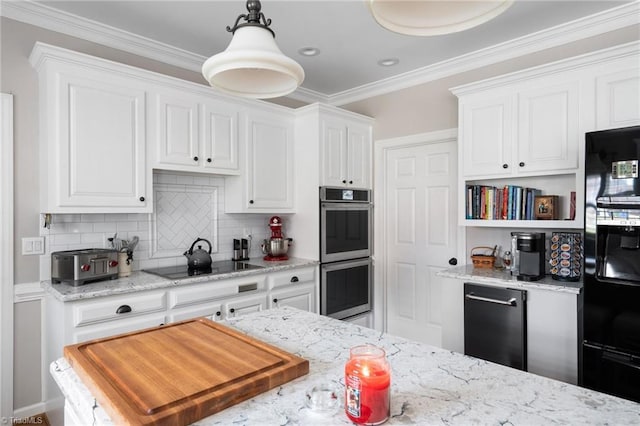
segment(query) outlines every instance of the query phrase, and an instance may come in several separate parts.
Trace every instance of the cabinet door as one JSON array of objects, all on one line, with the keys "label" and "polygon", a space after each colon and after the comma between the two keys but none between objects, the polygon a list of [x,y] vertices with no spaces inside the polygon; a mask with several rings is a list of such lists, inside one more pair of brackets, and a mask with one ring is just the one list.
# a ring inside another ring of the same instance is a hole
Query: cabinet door
[{"label": "cabinet door", "polygon": [[513,113],[513,104],[512,97],[506,96],[500,98],[469,101],[461,105],[461,132],[459,136],[462,143],[462,152],[464,164],[463,176],[509,175],[512,173]]},{"label": "cabinet door", "polygon": [[210,169],[225,171],[238,171],[238,112],[233,105],[225,104],[208,100],[204,100],[200,106],[201,137],[202,155],[203,155],[202,162],[205,168]]},{"label": "cabinet door", "polygon": [[225,317],[233,317],[254,312],[258,312],[267,309],[267,298],[265,293],[264,293],[235,298],[229,301],[224,304]]},{"label": "cabinet door", "polygon": [[[90,212],[102,207],[101,212],[143,212],[151,210],[150,197],[147,193],[145,111],[145,92],[127,79],[96,71],[91,71],[82,76],[59,73],[57,97],[53,105],[46,105],[48,115],[44,118],[52,122],[46,127],[58,129],[55,148],[50,148],[48,181],[49,189],[47,212]],[[52,194],[57,194],[54,200]]]},{"label": "cabinet door", "polygon": [[524,173],[578,168],[578,158],[579,134],[578,81],[551,87],[541,85],[536,89],[519,93],[518,146],[517,153],[513,165],[520,174]]},{"label": "cabinet door", "polygon": [[597,113],[597,129],[599,130],[631,126],[640,124],[640,71],[637,67],[601,76],[596,79]]},{"label": "cabinet door", "polygon": [[343,121],[325,117],[322,121],[321,140],[322,138],[322,150],[321,181],[323,186],[344,186],[347,182],[346,158],[347,152],[347,128]]},{"label": "cabinet door", "polygon": [[248,118],[247,129],[247,179],[248,209],[293,209],[293,129],[292,122],[288,118],[266,113],[252,112]]},{"label": "cabinet door", "polygon": [[198,143],[198,104],[196,98],[174,92],[163,92],[156,95],[154,108],[155,120],[155,141],[157,152],[157,162],[161,164],[190,166],[196,166],[200,164],[200,159]]},{"label": "cabinet door", "polygon": [[272,291],[270,294],[269,308],[287,306],[294,307],[302,310],[315,313],[315,284],[301,284],[303,285],[288,286],[290,287]]},{"label": "cabinet door", "polygon": [[372,139],[370,126],[361,126],[353,124],[348,127],[347,153],[346,157],[347,185],[359,188],[371,188],[371,149]]}]

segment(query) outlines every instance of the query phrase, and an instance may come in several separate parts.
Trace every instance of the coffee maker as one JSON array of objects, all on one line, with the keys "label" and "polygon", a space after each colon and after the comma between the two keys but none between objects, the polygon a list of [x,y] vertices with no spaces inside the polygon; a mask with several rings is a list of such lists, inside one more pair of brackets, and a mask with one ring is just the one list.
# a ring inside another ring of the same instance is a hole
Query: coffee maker
[{"label": "coffee maker", "polygon": [[545,233],[535,232],[511,232],[512,242],[515,263],[516,267],[512,270],[512,274],[517,274],[517,280],[522,281],[536,281],[544,278],[545,272]]}]

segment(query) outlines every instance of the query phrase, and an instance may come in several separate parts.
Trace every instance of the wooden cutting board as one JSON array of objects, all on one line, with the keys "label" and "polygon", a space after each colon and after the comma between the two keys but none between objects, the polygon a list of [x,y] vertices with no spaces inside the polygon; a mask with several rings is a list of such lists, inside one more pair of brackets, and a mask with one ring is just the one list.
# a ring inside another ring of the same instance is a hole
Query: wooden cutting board
[{"label": "wooden cutting board", "polygon": [[199,318],[149,329],[81,343],[64,347],[64,354],[78,375],[116,424],[147,425],[187,425],[310,372],[308,361],[241,333],[233,329],[203,318]]}]

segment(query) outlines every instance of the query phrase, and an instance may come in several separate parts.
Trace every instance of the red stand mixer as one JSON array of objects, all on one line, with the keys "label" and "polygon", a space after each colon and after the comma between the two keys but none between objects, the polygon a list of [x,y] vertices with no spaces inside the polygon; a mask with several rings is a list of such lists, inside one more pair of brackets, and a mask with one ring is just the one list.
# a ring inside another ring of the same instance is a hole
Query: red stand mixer
[{"label": "red stand mixer", "polygon": [[287,251],[292,242],[292,238],[284,238],[282,234],[282,219],[278,216],[272,216],[269,221],[269,227],[271,230],[271,235],[270,239],[265,239],[262,245],[262,251],[265,255],[263,259],[266,261],[279,261],[288,260]]}]

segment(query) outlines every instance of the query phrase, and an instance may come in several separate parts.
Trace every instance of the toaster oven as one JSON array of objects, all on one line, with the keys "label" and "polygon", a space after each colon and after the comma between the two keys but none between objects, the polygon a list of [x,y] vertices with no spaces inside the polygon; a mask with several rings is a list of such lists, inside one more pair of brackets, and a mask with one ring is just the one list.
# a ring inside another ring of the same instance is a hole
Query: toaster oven
[{"label": "toaster oven", "polygon": [[60,283],[66,283],[75,286],[79,286],[91,282],[117,278],[118,274],[118,252],[113,249],[82,249],[80,250],[73,250],[53,252],[51,255],[51,281],[53,284]]}]

